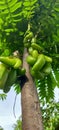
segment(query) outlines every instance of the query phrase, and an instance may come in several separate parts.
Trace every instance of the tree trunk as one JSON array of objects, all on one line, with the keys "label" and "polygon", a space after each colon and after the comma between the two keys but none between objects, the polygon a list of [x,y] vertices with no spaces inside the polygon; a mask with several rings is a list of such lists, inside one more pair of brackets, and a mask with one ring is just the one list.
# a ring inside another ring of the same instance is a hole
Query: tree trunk
[{"label": "tree trunk", "polygon": [[24,50],[23,62],[23,66],[26,70],[26,74],[27,80],[24,82],[22,83],[24,83],[22,87],[21,97],[22,107],[22,130],[43,130],[42,118],[41,113],[39,102],[39,100],[37,94],[36,88],[31,75],[30,76],[29,66],[26,61],[26,58],[28,55],[26,47]]}]

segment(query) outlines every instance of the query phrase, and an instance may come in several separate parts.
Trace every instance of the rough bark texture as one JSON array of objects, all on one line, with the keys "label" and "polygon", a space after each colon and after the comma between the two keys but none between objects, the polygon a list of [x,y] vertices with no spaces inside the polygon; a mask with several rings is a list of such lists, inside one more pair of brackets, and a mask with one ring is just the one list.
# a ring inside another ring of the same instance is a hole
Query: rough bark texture
[{"label": "rough bark texture", "polygon": [[27,49],[25,49],[24,52],[23,63],[23,67],[26,68],[26,75],[27,79],[23,85],[22,90],[21,96],[22,106],[22,130],[43,130],[42,120],[40,107],[39,102],[39,100],[37,94],[36,88],[32,78],[29,71],[29,66],[26,61],[26,58],[28,54],[27,51]]}]

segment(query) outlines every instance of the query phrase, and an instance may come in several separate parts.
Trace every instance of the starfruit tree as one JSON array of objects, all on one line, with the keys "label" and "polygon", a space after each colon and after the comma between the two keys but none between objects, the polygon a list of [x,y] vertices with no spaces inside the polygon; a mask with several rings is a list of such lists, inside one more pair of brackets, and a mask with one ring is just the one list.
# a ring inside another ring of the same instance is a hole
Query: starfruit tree
[{"label": "starfruit tree", "polygon": [[59,39],[59,28],[58,30],[59,24],[59,18],[58,20],[59,12],[59,6],[58,8],[59,2],[54,0],[48,1],[43,0],[37,1],[39,0],[25,0],[21,1],[17,0],[0,0],[0,89],[1,89],[6,93],[8,93],[12,85],[19,93],[19,86],[21,90],[21,95],[22,115],[22,129],[25,130],[43,130],[43,126],[42,117],[38,95],[37,87],[35,86],[38,86],[40,93],[40,97],[41,97],[43,101],[45,97],[46,102],[48,102],[50,98],[54,98],[54,89],[56,85],[59,86],[58,78],[59,74],[59,66],[58,62],[59,58],[58,50],[59,44],[58,45]]}]

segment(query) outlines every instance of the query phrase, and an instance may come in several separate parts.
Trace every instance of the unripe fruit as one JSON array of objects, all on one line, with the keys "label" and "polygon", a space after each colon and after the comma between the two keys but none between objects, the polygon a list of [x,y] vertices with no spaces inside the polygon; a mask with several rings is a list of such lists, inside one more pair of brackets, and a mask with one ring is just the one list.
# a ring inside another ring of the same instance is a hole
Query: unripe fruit
[{"label": "unripe fruit", "polygon": [[46,63],[42,70],[44,73],[48,75],[48,73],[49,75],[52,70],[51,64],[50,63]]},{"label": "unripe fruit", "polygon": [[6,71],[6,66],[4,64],[0,63],[0,80],[1,80],[3,76],[5,71]]},{"label": "unripe fruit", "polygon": [[29,48],[30,46],[30,42],[26,42],[25,44],[24,42],[24,47]]},{"label": "unripe fruit", "polygon": [[1,58],[0,56],[0,61],[5,64],[9,66],[15,68],[13,69],[17,69],[21,66],[22,62],[19,58],[13,57],[6,57],[2,56]]},{"label": "unripe fruit", "polygon": [[30,55],[32,55],[33,50],[32,46],[31,48],[30,46],[28,50]]},{"label": "unripe fruit", "polygon": [[9,71],[5,65],[1,63],[0,64],[0,89],[3,89],[5,85],[6,81],[8,77]]},{"label": "unripe fruit", "polygon": [[21,68],[17,69],[17,76],[20,76],[25,75],[26,71],[26,69],[24,68]]},{"label": "unripe fruit", "polygon": [[43,54],[40,54],[38,57],[38,58],[35,64],[33,65],[32,70],[35,71],[41,70],[45,63],[45,58]]},{"label": "unripe fruit", "polygon": [[33,77],[37,79],[41,79],[41,81],[44,77],[45,76],[44,73],[43,73],[39,71],[33,71],[31,68],[30,72]]},{"label": "unripe fruit", "polygon": [[26,61],[31,65],[33,65],[36,61],[36,59],[30,55],[28,57],[27,55]]},{"label": "unripe fruit", "polygon": [[35,49],[39,51],[43,50],[43,48],[39,45],[35,43],[33,43],[30,45],[34,48],[32,49]]},{"label": "unripe fruit", "polygon": [[36,38],[34,36],[31,41],[31,43],[36,43]]},{"label": "unripe fruit", "polygon": [[45,55],[45,59],[46,61],[51,63],[52,62],[52,58],[50,57]]},{"label": "unripe fruit", "polygon": [[31,40],[32,36],[33,38],[33,34],[34,33],[30,32],[29,33],[25,35],[24,39],[24,43],[26,43]]},{"label": "unripe fruit", "polygon": [[15,83],[17,75],[16,74],[16,70],[15,69],[11,69],[8,76],[7,80],[4,87],[3,91],[6,93],[10,90],[11,86]]},{"label": "unripe fruit", "polygon": [[32,56],[36,59],[38,58],[38,54],[39,55],[37,50],[33,50],[32,52]]}]

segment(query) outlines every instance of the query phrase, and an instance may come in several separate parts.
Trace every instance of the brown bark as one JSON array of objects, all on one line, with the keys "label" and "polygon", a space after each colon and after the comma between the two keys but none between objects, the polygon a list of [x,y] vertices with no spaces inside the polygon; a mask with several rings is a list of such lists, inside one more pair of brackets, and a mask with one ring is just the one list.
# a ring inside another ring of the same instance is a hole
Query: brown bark
[{"label": "brown bark", "polygon": [[42,120],[40,107],[39,102],[39,100],[37,94],[36,88],[32,78],[29,71],[29,66],[26,61],[26,58],[28,54],[27,51],[27,49],[25,49],[24,52],[23,62],[23,66],[26,70],[26,75],[27,79],[25,83],[23,85],[21,94],[22,108],[22,130],[43,130]]}]

